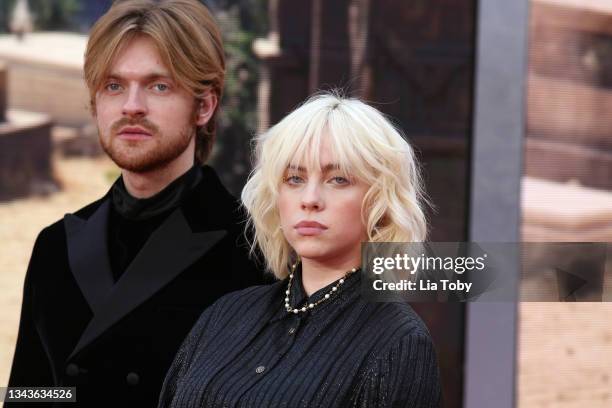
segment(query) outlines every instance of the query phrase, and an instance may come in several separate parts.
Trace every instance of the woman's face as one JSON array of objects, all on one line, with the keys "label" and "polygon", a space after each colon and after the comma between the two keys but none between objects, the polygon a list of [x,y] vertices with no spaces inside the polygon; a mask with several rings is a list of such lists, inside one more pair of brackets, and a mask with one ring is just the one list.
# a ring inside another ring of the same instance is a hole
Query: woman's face
[{"label": "woman's face", "polygon": [[278,206],[282,229],[286,239],[302,260],[310,259],[322,263],[333,265],[349,264],[354,266],[360,263],[360,242],[367,240],[367,233],[361,217],[361,208],[368,186],[355,178],[348,178],[342,174],[332,153],[328,139],[324,136],[321,144],[320,155],[320,169],[308,169],[291,165],[285,172],[279,191]]}]

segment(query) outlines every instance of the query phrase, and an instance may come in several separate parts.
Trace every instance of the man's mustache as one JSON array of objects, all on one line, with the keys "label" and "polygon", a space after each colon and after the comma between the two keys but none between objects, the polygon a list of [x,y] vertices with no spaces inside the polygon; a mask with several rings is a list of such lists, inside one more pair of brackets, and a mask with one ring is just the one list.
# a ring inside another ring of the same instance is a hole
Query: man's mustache
[{"label": "man's mustache", "polygon": [[111,135],[117,135],[121,128],[128,126],[136,126],[141,127],[153,135],[159,134],[159,128],[153,123],[145,118],[135,119],[127,118],[123,118],[115,122],[111,127]]}]

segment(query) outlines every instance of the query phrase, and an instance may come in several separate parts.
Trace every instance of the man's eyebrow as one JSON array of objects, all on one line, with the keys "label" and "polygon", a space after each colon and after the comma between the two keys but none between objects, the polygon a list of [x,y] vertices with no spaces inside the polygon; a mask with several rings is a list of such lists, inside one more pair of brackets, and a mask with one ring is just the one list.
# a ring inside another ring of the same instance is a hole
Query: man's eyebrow
[{"label": "man's eyebrow", "polygon": [[[172,80],[172,78],[169,74],[161,72],[153,72],[143,77],[144,82],[150,82],[157,79]],[[124,80],[125,78],[121,75],[117,73],[111,73],[107,76],[107,80],[109,79]]]}]

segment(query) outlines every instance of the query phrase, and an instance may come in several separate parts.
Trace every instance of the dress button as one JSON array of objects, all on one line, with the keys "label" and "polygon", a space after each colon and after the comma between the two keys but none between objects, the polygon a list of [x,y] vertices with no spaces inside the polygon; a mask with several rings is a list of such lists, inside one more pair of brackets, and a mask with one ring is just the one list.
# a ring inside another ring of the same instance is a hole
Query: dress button
[{"label": "dress button", "polygon": [[293,327],[289,329],[288,333],[289,335],[293,335],[296,331],[296,329],[297,328]]},{"label": "dress button", "polygon": [[126,381],[128,385],[134,386],[139,384],[140,379],[138,374],[134,372],[129,372],[126,377]]},{"label": "dress button", "polygon": [[256,373],[260,374],[264,372],[265,370],[265,366],[258,366],[255,371],[256,371]]},{"label": "dress button", "polygon": [[74,363],[69,363],[71,364],[68,364],[65,371],[67,375],[72,376],[77,376],[79,373],[79,369],[78,365]]}]

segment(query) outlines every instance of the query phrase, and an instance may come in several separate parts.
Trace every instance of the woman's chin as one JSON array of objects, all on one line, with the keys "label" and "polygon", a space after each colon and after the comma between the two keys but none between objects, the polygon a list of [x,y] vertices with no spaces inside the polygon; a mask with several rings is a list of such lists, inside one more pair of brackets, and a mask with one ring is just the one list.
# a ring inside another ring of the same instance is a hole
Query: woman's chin
[{"label": "woman's chin", "polygon": [[328,248],[324,248],[320,246],[314,247],[316,246],[307,246],[305,245],[300,248],[295,250],[296,252],[302,260],[320,260],[328,258],[331,254]]}]

